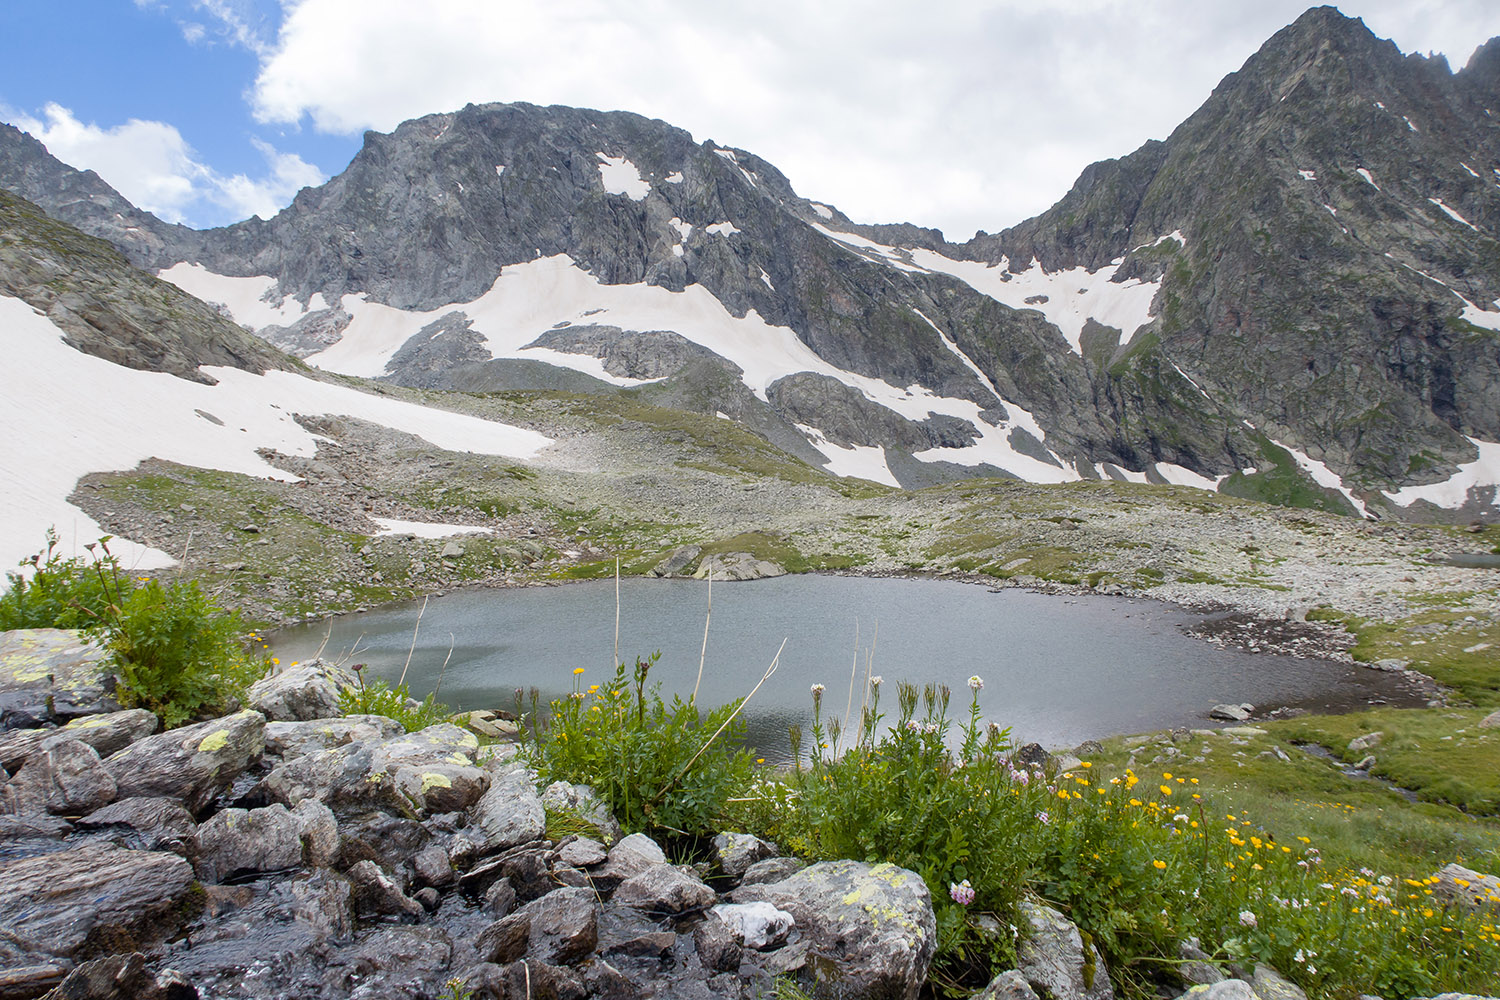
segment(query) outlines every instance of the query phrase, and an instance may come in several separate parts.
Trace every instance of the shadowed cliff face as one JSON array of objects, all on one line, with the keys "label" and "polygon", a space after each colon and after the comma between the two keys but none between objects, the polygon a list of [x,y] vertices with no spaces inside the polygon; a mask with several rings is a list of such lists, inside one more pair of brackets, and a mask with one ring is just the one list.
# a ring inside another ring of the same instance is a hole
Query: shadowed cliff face
[{"label": "shadowed cliff face", "polygon": [[[1014,410],[1029,412],[1044,443],[1017,449],[1071,475],[1099,476],[1105,463],[1154,476],[1157,463],[1172,463],[1252,495],[1283,494],[1261,484],[1281,475],[1302,485],[1286,495],[1348,508],[1313,485],[1281,445],[1319,460],[1378,508],[1379,490],[1444,479],[1477,454],[1469,439],[1500,440],[1500,156],[1500,44],[1485,45],[1462,71],[1400,51],[1331,8],[1317,8],[1277,34],[1168,138],[1087,168],[1056,207],[1015,227],[956,246],[915,225],[859,226],[834,209],[801,199],[772,164],[634,114],[516,104],[476,106],[407,122],[388,134],[370,133],[348,169],[274,217],[201,233],[165,224],[133,208],[94,175],[70,170],[24,134],[0,129],[0,181],[152,269],[190,260],[219,275],[267,277],[290,300],[331,304],[290,331],[266,330],[279,343],[308,354],[337,339],[348,320],[337,302],[350,293],[406,311],[438,311],[387,364],[387,378],[430,387],[509,388],[518,368],[488,362],[481,324],[463,308],[489,291],[502,271],[563,254],[601,284],[708,290],[728,314],[787,328],[835,372],[797,373],[776,392],[747,392],[739,365],[694,338],[693,320],[629,330],[608,319],[540,324],[526,343],[597,362],[614,374],[662,380],[654,394],[704,414],[727,413],[785,444],[807,427],[810,441],[889,449],[893,457],[940,447],[947,457],[985,446],[985,433],[1024,440]],[[986,415],[896,413],[857,388],[862,377],[971,404]],[[1126,322],[1116,302],[1132,287],[1151,306]],[[968,462],[972,474],[994,474],[996,463]]]}]

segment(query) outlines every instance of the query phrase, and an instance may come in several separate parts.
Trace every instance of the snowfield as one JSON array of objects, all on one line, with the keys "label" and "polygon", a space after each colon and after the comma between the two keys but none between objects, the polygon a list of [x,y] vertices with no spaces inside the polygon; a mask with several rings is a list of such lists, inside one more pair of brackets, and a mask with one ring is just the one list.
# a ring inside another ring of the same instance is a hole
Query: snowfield
[{"label": "snowfield", "polygon": [[[0,330],[5,330],[8,358],[0,373],[0,423],[10,431],[0,439],[0,470],[8,484],[0,504],[0,564],[8,567],[41,548],[46,528],[56,526],[68,556],[106,532],[89,516],[68,502],[80,478],[90,473],[131,469],[151,457],[190,466],[287,481],[296,477],[267,463],[256,451],[270,448],[289,455],[314,456],[319,439],[295,421],[295,415],[340,415],[366,420],[421,437],[438,448],[526,459],[552,443],[548,437],[521,428],[390,399],[280,371],[257,375],[225,366],[203,369],[219,384],[205,385],[166,374],[123,367],[66,346],[59,328],[20,299],[0,295]],[[172,565],[175,560],[164,552],[121,539],[113,544],[124,565],[148,568]]]}]

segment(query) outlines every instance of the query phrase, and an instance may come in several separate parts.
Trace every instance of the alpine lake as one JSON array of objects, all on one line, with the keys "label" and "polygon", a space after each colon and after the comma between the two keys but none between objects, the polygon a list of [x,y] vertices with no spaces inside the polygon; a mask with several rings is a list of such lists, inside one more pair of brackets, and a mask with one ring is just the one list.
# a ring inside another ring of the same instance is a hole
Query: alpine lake
[{"label": "alpine lake", "polygon": [[[1165,729],[1218,727],[1207,715],[1215,704],[1253,704],[1258,717],[1273,709],[1343,712],[1378,704],[1421,704],[1396,676],[1345,663],[1223,648],[1188,632],[1215,617],[1150,600],[1095,596],[1061,596],[937,579],[801,575],[712,586],[697,580],[623,579],[618,588],[618,651],[627,664],[660,651],[649,677],[665,698],[688,697],[698,682],[698,704],[708,708],[748,695],[775,659],[778,667],[743,710],[749,745],[770,764],[790,763],[789,725],[811,730],[813,684],[824,684],[823,715],[857,718],[867,675],[883,677],[881,708],[889,721],[896,713],[895,682],[946,684],[952,690],[951,719],[967,717],[970,676],[983,678],[978,700],[983,720],[1012,728],[1012,739],[1061,749],[1108,736]],[[283,629],[270,642],[284,665],[321,655],[347,664],[364,663],[366,678],[405,679],[414,697],[432,692],[454,710],[515,709],[518,690],[540,689],[541,704],[614,677],[617,604],[614,580],[541,587],[464,590],[421,602],[404,603]]]}]

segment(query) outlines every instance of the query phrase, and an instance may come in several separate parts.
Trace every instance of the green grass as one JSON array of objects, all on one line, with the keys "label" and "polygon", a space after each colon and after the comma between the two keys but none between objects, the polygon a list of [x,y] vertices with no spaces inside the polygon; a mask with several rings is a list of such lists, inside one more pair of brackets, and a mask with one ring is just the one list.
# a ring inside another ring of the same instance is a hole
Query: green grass
[{"label": "green grass", "polygon": [[1453,691],[1453,698],[1479,706],[1500,706],[1500,623],[1493,621],[1467,621],[1471,613],[1466,608],[1468,593],[1429,599],[1440,606],[1394,622],[1373,621],[1327,609],[1316,609],[1308,619],[1341,622],[1358,639],[1350,654],[1359,662],[1372,663],[1386,658],[1403,660]]},{"label": "green grass", "polygon": [[1240,471],[1234,472],[1219,485],[1220,493],[1281,506],[1312,509],[1343,515],[1354,515],[1355,511],[1345,498],[1337,492],[1320,487],[1299,467],[1291,454],[1262,436],[1257,438],[1261,453],[1272,466],[1269,470],[1246,475]]}]

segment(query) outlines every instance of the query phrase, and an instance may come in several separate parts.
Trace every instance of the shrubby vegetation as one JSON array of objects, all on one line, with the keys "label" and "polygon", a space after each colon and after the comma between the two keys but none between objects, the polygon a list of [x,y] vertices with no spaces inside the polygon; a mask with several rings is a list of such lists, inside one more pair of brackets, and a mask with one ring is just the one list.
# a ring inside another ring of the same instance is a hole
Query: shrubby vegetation
[{"label": "shrubby vegetation", "polygon": [[253,651],[247,627],[237,612],[225,610],[194,581],[179,581],[164,585],[155,579],[129,577],[109,550],[109,537],[85,546],[90,557],[61,558],[56,533],[48,530],[46,549],[22,562],[23,573],[9,572],[10,588],[0,598],[0,628],[80,628],[92,633],[112,653],[116,670],[118,699],[127,707],[144,707],[156,713],[167,728],[222,710],[242,699],[249,685],[265,673],[269,662],[265,653]]},{"label": "shrubby vegetation", "polygon": [[542,711],[533,688],[529,712],[517,690],[517,717],[522,721],[522,746],[544,782],[560,780],[591,785],[627,830],[652,830],[690,836],[714,832],[731,796],[743,791],[751,782],[752,756],[742,748],[745,724],[738,718],[739,700],[702,715],[693,704],[675,696],[669,705],[660,695],[660,684],[648,685],[649,672],[658,657],[638,658],[633,669],[621,662],[608,682],[583,686],[583,668],[575,668],[571,695],[552,703],[550,717]]},{"label": "shrubby vegetation", "polygon": [[448,706],[436,701],[435,693],[429,693],[424,700],[418,701],[412,697],[407,684],[399,683],[394,687],[381,678],[366,684],[364,678],[364,664],[356,664],[353,668],[358,682],[356,687],[343,687],[339,693],[338,709],[344,716],[364,714],[380,715],[397,721],[409,734],[446,720],[452,714]]}]

